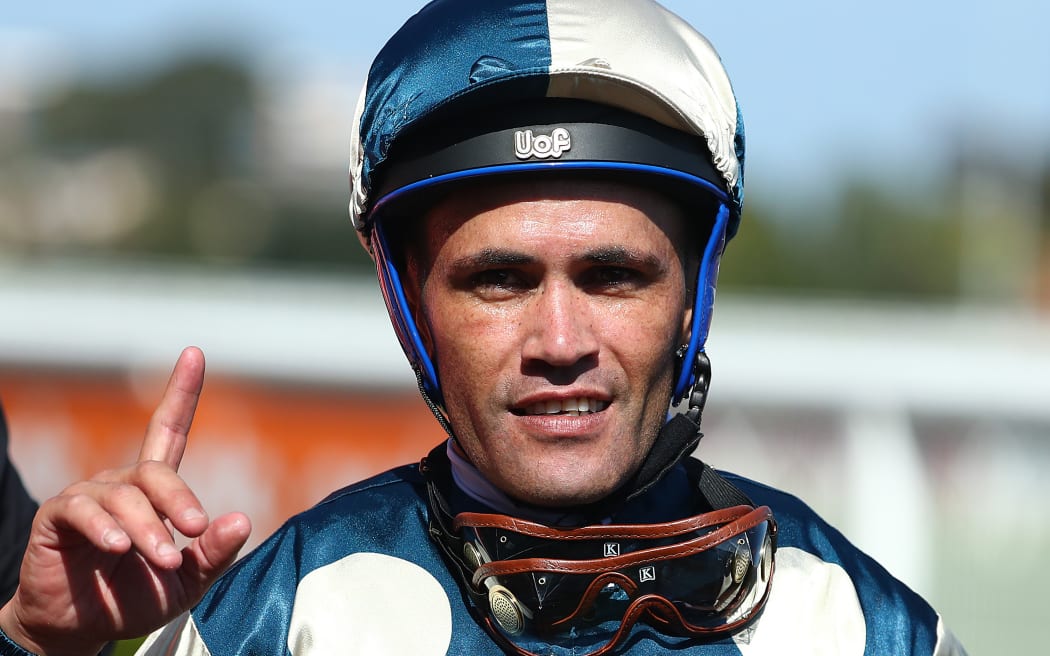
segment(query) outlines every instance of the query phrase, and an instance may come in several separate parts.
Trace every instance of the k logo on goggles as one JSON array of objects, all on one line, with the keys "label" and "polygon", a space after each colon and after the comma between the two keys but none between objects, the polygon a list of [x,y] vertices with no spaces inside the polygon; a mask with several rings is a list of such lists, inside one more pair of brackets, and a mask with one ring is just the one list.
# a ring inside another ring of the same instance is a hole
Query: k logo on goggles
[{"label": "k logo on goggles", "polygon": [[470,578],[470,595],[482,611],[491,633],[518,654],[557,653],[559,647],[572,654],[598,656],[614,649],[640,620],[668,634],[717,638],[735,632],[757,617],[767,599],[773,570],[776,526],[769,507],[737,506],[667,523],[648,525],[603,525],[561,530],[501,515],[470,513],[456,514],[451,529],[462,541],[462,562]]}]

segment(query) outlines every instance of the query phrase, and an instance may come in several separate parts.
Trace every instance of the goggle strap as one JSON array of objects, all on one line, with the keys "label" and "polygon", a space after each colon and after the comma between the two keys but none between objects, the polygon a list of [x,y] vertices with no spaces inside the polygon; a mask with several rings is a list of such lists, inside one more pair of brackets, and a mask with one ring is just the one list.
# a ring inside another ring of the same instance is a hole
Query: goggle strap
[{"label": "goggle strap", "polygon": [[[452,515],[445,499],[438,490],[435,477],[446,478],[442,472],[440,458],[445,456],[443,442],[419,463],[419,469],[426,483],[429,513],[428,522],[428,530],[430,537],[439,547],[451,567],[450,568],[459,580],[461,592],[467,595],[472,603],[471,609],[479,609],[487,607],[487,597],[471,584],[471,568],[464,559],[463,551],[464,541],[452,530]],[[438,467],[435,471],[431,458],[437,456]],[[451,476],[447,476],[447,482],[451,482]]]},{"label": "goggle strap", "polygon": [[505,515],[474,512],[458,512],[452,520],[452,530],[457,534],[465,528],[478,529],[501,529],[533,538],[579,540],[647,540],[679,537],[699,531],[732,523],[753,510],[754,506],[738,506],[730,508],[710,511],[682,519],[656,524],[596,524],[567,528],[557,528]]},{"label": "goggle strap", "polygon": [[[474,572],[472,579],[477,584],[491,577],[499,579],[510,576],[540,572],[564,575],[604,576],[621,572],[625,569],[655,562],[686,558],[706,551],[765,522],[772,522],[772,513],[766,505],[758,508],[742,508],[732,520],[703,535],[673,544],[659,544],[655,546],[648,546],[619,555],[596,558],[567,560],[544,556],[491,561],[483,564]],[[621,585],[628,593],[633,591]]]},{"label": "goggle strap", "polygon": [[712,509],[721,509],[741,505],[754,506],[752,500],[738,488],[727,480],[713,468],[698,459],[692,458],[685,461],[687,467],[696,480],[696,486],[705,500]]}]

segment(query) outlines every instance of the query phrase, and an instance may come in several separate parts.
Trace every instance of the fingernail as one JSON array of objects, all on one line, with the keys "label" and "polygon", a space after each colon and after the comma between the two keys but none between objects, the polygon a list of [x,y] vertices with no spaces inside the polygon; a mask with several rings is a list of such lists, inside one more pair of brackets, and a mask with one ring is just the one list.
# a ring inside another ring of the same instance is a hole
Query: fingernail
[{"label": "fingernail", "polygon": [[156,552],[158,556],[166,558],[171,556],[175,554],[177,550],[173,544],[166,542],[160,542],[156,548]]},{"label": "fingernail", "polygon": [[206,518],[206,514],[200,510],[195,508],[190,508],[185,511],[181,514],[181,518],[185,521],[195,521],[204,518]]},{"label": "fingernail", "polygon": [[104,532],[102,539],[107,546],[114,547],[120,546],[127,539],[126,535],[123,531],[116,529],[109,529]]}]

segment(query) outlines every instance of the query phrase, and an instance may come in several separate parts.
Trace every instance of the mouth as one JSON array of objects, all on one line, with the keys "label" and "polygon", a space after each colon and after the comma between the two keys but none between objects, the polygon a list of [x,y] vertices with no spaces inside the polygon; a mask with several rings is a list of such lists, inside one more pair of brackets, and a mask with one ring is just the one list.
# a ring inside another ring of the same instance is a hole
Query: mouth
[{"label": "mouth", "polygon": [[563,399],[552,399],[531,404],[523,408],[513,410],[514,414],[521,416],[560,415],[563,416],[580,416],[600,412],[610,405],[607,401],[586,397],[576,397]]}]

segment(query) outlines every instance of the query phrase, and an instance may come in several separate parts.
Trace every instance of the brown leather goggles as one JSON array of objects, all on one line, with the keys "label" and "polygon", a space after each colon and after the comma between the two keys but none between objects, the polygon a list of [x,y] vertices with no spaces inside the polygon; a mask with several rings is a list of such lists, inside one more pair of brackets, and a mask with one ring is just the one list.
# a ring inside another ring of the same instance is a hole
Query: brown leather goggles
[{"label": "brown leather goggles", "polygon": [[598,656],[610,652],[629,635],[633,626],[641,620],[668,634],[717,638],[741,629],[757,617],[767,599],[774,567],[776,525],[769,507],[733,506],[676,521],[651,525],[602,525],[562,530],[502,515],[474,513],[456,514],[451,527],[462,541],[463,561],[470,575],[471,596],[484,613],[490,631],[514,654],[566,654]]}]

